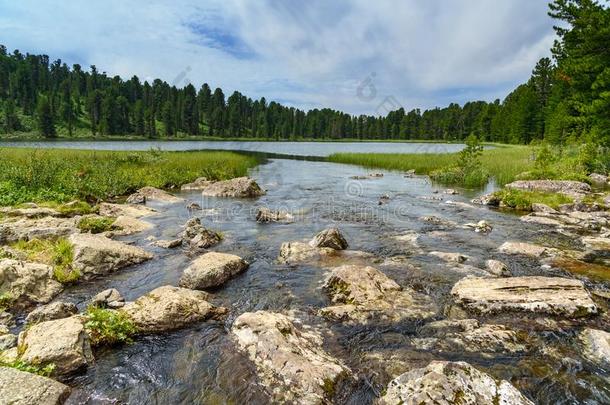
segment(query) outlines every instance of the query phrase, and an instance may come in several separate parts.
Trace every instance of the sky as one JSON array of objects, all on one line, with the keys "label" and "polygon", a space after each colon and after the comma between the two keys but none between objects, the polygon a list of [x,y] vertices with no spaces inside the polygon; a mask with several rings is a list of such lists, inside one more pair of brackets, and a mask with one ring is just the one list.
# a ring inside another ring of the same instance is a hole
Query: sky
[{"label": "sky", "polygon": [[163,1],[149,0],[61,0],[0,0],[0,42],[8,48],[36,54],[43,53],[70,64],[96,65],[99,70],[128,79],[136,74],[142,81],[160,78],[178,86],[190,83],[198,87],[206,81],[212,88],[221,87],[227,96],[236,89],[254,100],[261,97],[304,109],[329,107],[354,114],[384,114],[396,108],[428,108],[469,101],[502,99],[519,84],[527,81],[535,64],[541,57],[548,56],[554,39],[553,22],[547,15],[547,1],[537,0],[184,0]]}]

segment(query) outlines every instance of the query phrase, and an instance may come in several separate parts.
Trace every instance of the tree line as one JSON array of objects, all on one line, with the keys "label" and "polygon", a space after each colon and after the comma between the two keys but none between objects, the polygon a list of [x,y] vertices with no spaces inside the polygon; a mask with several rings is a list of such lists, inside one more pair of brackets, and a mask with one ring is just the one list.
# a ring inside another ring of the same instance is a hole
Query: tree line
[{"label": "tree line", "polygon": [[143,82],[136,76],[124,81],[120,76],[111,77],[92,66],[86,71],[77,63],[71,67],[59,60],[51,62],[46,55],[23,54],[17,50],[10,53],[0,44],[0,82],[1,124],[4,133],[36,131],[46,137],[87,133],[91,135],[137,135],[151,138],[200,135],[220,138],[311,139],[330,139],[463,140],[471,134],[482,140],[507,143],[527,143],[543,139],[557,143],[586,138],[610,144],[610,8],[594,0],[554,0],[549,6],[549,15],[560,23],[555,27],[557,38],[552,49],[552,58],[543,58],[536,65],[528,82],[519,86],[503,100],[466,102],[463,106],[452,104],[444,108],[405,111],[403,107],[384,116],[361,115],[357,116],[327,108],[306,111],[264,99],[254,100],[236,91],[227,97],[221,88],[212,89],[206,82],[198,89],[190,83],[180,88],[159,79]]}]

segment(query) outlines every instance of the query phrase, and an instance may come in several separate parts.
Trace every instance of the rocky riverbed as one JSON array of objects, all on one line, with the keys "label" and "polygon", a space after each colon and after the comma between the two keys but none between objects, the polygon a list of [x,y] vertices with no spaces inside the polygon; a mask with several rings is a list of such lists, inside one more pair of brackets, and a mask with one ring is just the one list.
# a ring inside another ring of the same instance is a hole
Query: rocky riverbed
[{"label": "rocky riverbed", "polygon": [[[128,203],[102,203],[96,216],[116,218],[114,229],[97,234],[84,233],[77,227],[80,217],[33,205],[3,210],[0,225],[0,290],[5,310],[0,315],[0,363],[53,366],[47,377],[0,366],[0,403],[270,403],[417,403],[538,404],[610,402],[610,214],[603,205],[575,204],[557,210],[537,205],[533,213],[516,213],[470,203],[479,193],[435,187],[427,178],[399,173],[369,173],[356,167],[319,162],[273,160],[251,172],[251,177],[216,183],[201,179],[172,194],[148,187],[129,197]],[[19,250],[19,240],[51,240],[63,237],[71,246],[72,267],[80,276],[69,282],[57,280],[56,263],[41,263]],[[87,323],[87,307],[93,305],[124,317],[137,328],[129,343],[103,343]],[[576,185],[579,195],[592,193],[586,186]]]}]

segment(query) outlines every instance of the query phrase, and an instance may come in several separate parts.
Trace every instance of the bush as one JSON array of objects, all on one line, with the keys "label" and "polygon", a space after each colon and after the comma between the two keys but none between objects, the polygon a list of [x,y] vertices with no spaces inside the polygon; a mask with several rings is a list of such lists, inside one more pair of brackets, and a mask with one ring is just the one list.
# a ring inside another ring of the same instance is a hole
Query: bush
[{"label": "bush", "polygon": [[489,180],[489,173],[482,167],[481,157],[483,152],[483,148],[479,143],[478,138],[471,134],[466,140],[466,146],[458,155],[458,161],[456,166],[451,166],[436,170],[430,173],[430,177],[434,180],[446,184],[451,184],[462,185],[466,187],[480,187],[485,185]]},{"label": "bush", "polygon": [[82,232],[89,232],[93,234],[97,234],[115,229],[113,225],[116,219],[111,217],[85,217],[80,219],[77,226]]},{"label": "bush", "polygon": [[572,203],[573,199],[562,194],[554,193],[531,192],[506,188],[494,193],[495,196],[500,199],[505,206],[514,209],[524,211],[532,211],[532,205],[536,203],[548,205],[552,208],[557,209],[560,205]]},{"label": "bush", "polygon": [[132,342],[132,338],[138,331],[135,325],[125,312],[117,310],[104,309],[90,306],[87,310],[85,326],[89,333],[91,339],[91,343],[95,346],[100,345],[112,345]]}]

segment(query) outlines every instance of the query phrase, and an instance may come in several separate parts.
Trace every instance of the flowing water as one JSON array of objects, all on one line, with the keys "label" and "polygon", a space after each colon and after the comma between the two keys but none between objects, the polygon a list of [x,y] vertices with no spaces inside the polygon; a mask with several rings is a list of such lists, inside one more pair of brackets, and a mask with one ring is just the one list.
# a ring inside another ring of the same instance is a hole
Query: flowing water
[{"label": "flowing water", "polygon": [[[230,313],[226,321],[201,323],[177,332],[137,338],[134,344],[97,350],[95,365],[69,382],[75,389],[68,403],[189,404],[193,403],[220,404],[269,403],[269,397],[257,383],[256,370],[244,355],[237,351],[229,332],[233,320],[242,313],[255,310],[294,311],[307,323],[321,325],[327,332],[324,349],[344,361],[358,377],[341,384],[335,398],[338,403],[364,404],[372,403],[392,377],[386,369],[397,358],[410,368],[423,367],[433,359],[465,360],[499,378],[507,379],[531,399],[540,404],[610,403],[610,371],[594,367],[580,356],[576,338],[580,325],[576,324],[562,332],[549,332],[533,317],[505,315],[500,321],[536,338],[539,343],[534,350],[525,354],[485,357],[479,354],[445,353],[418,350],[410,343],[421,325],[407,324],[381,327],[347,326],[325,321],[316,316],[316,310],[329,304],[328,296],[319,288],[325,273],[323,269],[307,265],[292,267],[276,262],[281,242],[310,239],[316,232],[330,226],[339,226],[353,250],[370,252],[380,258],[375,265],[400,284],[431,295],[440,306],[448,302],[450,287],[463,276],[449,265],[427,255],[429,251],[459,252],[472,257],[476,265],[483,267],[486,259],[496,258],[508,264],[513,275],[567,275],[559,270],[543,270],[537,261],[498,254],[497,247],[507,240],[560,240],[552,231],[520,222],[516,215],[464,204],[473,196],[466,191],[456,197],[433,192],[440,189],[424,177],[405,178],[401,173],[386,172],[382,178],[354,180],[349,177],[368,173],[362,168],[325,162],[284,159],[271,159],[251,171],[250,175],[269,192],[254,201],[203,197],[197,192],[182,192],[177,195],[202,205],[204,211],[195,211],[205,225],[224,233],[224,241],[213,250],[239,254],[251,263],[249,270],[211,293],[211,302],[229,308]],[[165,250],[149,246],[148,236],[164,239],[174,238],[191,215],[183,204],[150,204],[161,213],[145,219],[156,225],[152,230],[122,238],[155,253],[153,260],[68,289],[57,299],[74,301],[82,310],[94,294],[106,288],[117,288],[127,300],[132,300],[161,285],[177,285],[180,275],[191,259],[181,249]],[[287,209],[297,214],[297,221],[291,224],[257,224],[254,219],[258,206]],[[420,220],[425,215],[434,215],[459,224],[486,220],[495,227],[488,235],[457,227],[440,228]],[[595,327],[609,330],[607,319],[601,316],[584,322]],[[586,282],[590,288],[608,289],[609,284]],[[391,196],[388,204],[378,205],[379,197],[385,194]]]}]

